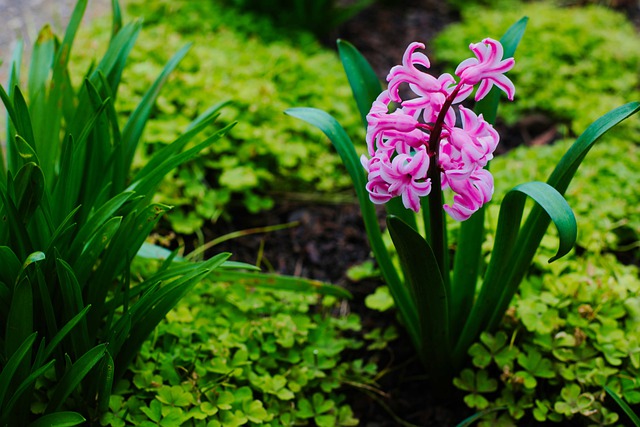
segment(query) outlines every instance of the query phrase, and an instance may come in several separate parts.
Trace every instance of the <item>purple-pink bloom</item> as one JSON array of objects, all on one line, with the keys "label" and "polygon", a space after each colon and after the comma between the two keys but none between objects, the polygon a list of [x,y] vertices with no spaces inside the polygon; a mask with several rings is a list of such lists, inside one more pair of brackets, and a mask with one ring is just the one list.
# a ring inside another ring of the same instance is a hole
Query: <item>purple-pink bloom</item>
[{"label": "purple-pink bloom", "polygon": [[490,38],[486,38],[480,43],[470,44],[470,48],[476,56],[476,58],[469,58],[460,63],[456,69],[455,74],[460,77],[460,84],[473,86],[480,83],[475,96],[476,101],[482,99],[489,92],[493,85],[495,85],[505,92],[511,101],[515,94],[515,88],[512,82],[503,74],[512,69],[515,63],[514,58],[508,58],[503,60],[504,51],[502,45],[497,41]]},{"label": "purple-pink bloom", "polygon": [[482,206],[491,200],[494,186],[493,178],[490,172],[485,169],[477,168],[467,179],[459,180],[448,180],[446,184],[455,192],[452,205],[445,204],[443,208],[454,220],[463,221],[467,219]]},{"label": "purple-pink bloom", "polygon": [[513,58],[503,59],[503,49],[499,42],[488,38],[479,43],[469,45],[476,57],[465,60],[455,69],[459,82],[450,74],[443,74],[437,78],[427,73],[430,63],[426,55],[416,50],[425,48],[423,44],[414,42],[407,47],[401,65],[394,66],[387,77],[388,89],[379,95],[367,116],[368,127],[366,139],[369,157],[362,155],[361,162],[368,174],[367,190],[373,203],[385,203],[394,197],[402,197],[404,206],[417,212],[420,208],[420,198],[429,195],[432,185],[428,169],[438,167],[430,173],[440,174],[440,186],[453,192],[453,204],[444,204],[443,209],[453,218],[460,221],[465,220],[491,199],[493,191],[493,177],[484,167],[491,159],[499,141],[498,133],[484,118],[459,104],[479,85],[475,96],[476,100],[482,99],[494,84],[504,91],[511,100],[515,92],[512,82],[502,74],[514,66]]}]

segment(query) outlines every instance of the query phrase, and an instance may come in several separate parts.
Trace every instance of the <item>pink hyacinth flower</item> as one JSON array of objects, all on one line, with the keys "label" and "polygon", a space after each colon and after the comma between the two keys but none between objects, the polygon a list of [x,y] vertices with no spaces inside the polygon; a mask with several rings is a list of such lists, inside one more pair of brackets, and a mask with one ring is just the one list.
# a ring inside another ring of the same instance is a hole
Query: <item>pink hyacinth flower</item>
[{"label": "pink hyacinth flower", "polygon": [[505,92],[510,100],[513,100],[515,93],[515,88],[512,82],[503,74],[512,69],[515,63],[514,58],[508,58],[503,60],[504,51],[502,45],[497,41],[490,38],[486,38],[480,43],[470,44],[470,48],[477,58],[469,58],[460,63],[454,73],[460,77],[462,85],[475,85],[480,83],[475,96],[476,101],[485,97],[493,86],[495,85]]},{"label": "pink hyacinth flower", "polygon": [[430,194],[432,183],[429,174],[439,174],[441,190],[449,189],[454,193],[452,204],[442,207],[453,218],[460,221],[467,219],[491,198],[493,193],[493,179],[491,174],[483,169],[491,159],[499,141],[498,133],[484,118],[459,104],[477,87],[476,100],[483,98],[495,84],[512,99],[515,92],[512,82],[503,74],[514,66],[513,58],[503,59],[504,51],[499,42],[488,38],[479,43],[469,45],[476,57],[465,60],[457,68],[455,73],[460,79],[458,84],[451,74],[442,74],[437,78],[427,73],[430,63],[426,55],[416,50],[425,48],[423,44],[416,42],[409,45],[403,56],[402,64],[392,68],[387,76],[388,90],[382,92],[373,104],[367,118],[368,125],[366,139],[369,156],[362,156],[361,161],[368,174],[367,190],[372,202],[379,204],[384,203],[395,197],[401,197],[405,207],[418,212],[420,208],[420,198]]},{"label": "pink hyacinth flower", "polygon": [[493,177],[490,172],[485,169],[479,168],[473,172],[469,178],[461,180],[449,180],[448,185],[455,193],[452,205],[445,204],[443,208],[454,220],[463,221],[467,219],[492,198],[494,186]]},{"label": "pink hyacinth flower", "polygon": [[416,118],[401,108],[392,113],[388,113],[390,100],[388,91],[383,91],[374,102],[370,111],[367,117],[368,128],[366,139],[369,155],[374,156],[375,152],[380,149],[387,151],[393,151],[398,141],[413,147],[418,147],[425,144],[428,139],[427,135],[419,129],[420,124]]},{"label": "pink hyacinth flower", "polygon": [[413,157],[407,154],[397,154],[390,163],[382,162],[380,166],[380,175],[383,180],[389,184],[388,192],[392,195],[402,197],[403,205],[407,208],[418,212],[420,208],[420,198],[428,195],[431,189],[431,184],[430,180],[426,178],[430,162],[429,157],[425,149],[416,151]]}]

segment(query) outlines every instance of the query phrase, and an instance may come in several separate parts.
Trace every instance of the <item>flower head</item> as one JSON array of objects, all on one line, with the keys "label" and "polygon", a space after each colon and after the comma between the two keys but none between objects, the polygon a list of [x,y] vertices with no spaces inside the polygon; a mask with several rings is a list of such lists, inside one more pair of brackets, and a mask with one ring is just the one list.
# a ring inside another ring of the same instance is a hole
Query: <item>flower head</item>
[{"label": "flower head", "polygon": [[511,101],[515,94],[515,88],[512,82],[503,74],[512,69],[515,63],[514,58],[508,58],[503,60],[504,51],[502,45],[497,41],[490,38],[486,38],[480,43],[470,44],[470,48],[477,58],[469,58],[460,63],[454,73],[461,78],[460,83],[473,86],[480,83],[474,99],[478,100],[484,98],[493,86],[495,85],[505,92]]},{"label": "flower head", "polygon": [[[515,94],[514,84],[503,74],[514,66],[513,58],[503,59],[503,48],[499,42],[488,38],[479,43],[471,44],[470,48],[476,57],[465,60],[455,70],[458,82],[449,73],[436,77],[426,73],[430,66],[428,56],[416,50],[425,48],[423,44],[414,42],[407,47],[401,65],[394,66],[387,77],[388,90],[382,92],[373,104],[367,118],[368,126],[366,139],[369,157],[362,156],[361,161],[368,174],[367,190],[373,203],[385,203],[394,197],[401,197],[405,207],[418,212],[421,199],[432,191],[431,173],[439,177],[441,189],[453,191],[453,204],[444,204],[443,209],[455,220],[465,220],[491,199],[493,191],[493,177],[484,167],[491,159],[499,141],[498,133],[483,117],[458,104],[468,97],[478,84],[475,100],[483,98],[494,85],[504,91],[511,100]],[[409,97],[402,88],[404,84],[409,90]]]}]

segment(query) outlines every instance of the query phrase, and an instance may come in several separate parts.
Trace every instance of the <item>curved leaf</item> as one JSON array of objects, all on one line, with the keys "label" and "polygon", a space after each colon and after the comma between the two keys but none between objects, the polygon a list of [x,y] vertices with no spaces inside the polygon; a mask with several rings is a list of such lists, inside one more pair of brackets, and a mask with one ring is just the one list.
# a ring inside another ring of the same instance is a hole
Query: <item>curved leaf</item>
[{"label": "curved leaf", "polygon": [[10,384],[15,374],[19,367],[26,358],[26,357],[30,352],[37,335],[35,332],[28,336],[11,356],[0,373],[0,406],[4,406],[4,400]]},{"label": "curved leaf", "polygon": [[389,254],[383,241],[374,206],[370,200],[366,191],[366,180],[363,169],[351,140],[335,118],[321,110],[310,108],[294,108],[286,110],[286,114],[303,120],[317,127],[330,139],[352,179],[361,210],[369,242],[381,271],[407,329],[417,347],[420,342],[418,327],[418,316],[415,302],[409,297],[409,293],[394,267]]},{"label": "curved leaf", "polygon": [[634,424],[636,427],[640,427],[640,418],[631,408],[624,400],[622,400],[620,396],[616,394],[613,390],[606,386],[604,386],[604,389],[607,393],[619,406],[625,413]]},{"label": "curved leaf", "polygon": [[64,411],[50,414],[41,417],[37,420],[31,423],[28,427],[71,427],[83,424],[86,420],[80,413]]},{"label": "curved leaf", "polygon": [[382,87],[380,81],[372,68],[368,62],[356,48],[350,43],[344,40],[339,39],[337,42],[339,56],[348,79],[365,128],[367,127],[367,121],[366,117],[370,109],[372,104],[382,91]]},{"label": "curved leaf", "polygon": [[640,110],[640,102],[630,102],[611,111],[599,118],[586,129],[576,140],[562,158],[546,182],[555,188],[562,194],[566,191],[575,173],[590,149],[600,137],[610,129]]},{"label": "curved leaf", "polygon": [[563,256],[571,250],[577,237],[577,224],[571,208],[559,192],[548,184],[540,182],[530,182],[514,187],[503,199],[499,216],[496,237],[490,262],[485,274],[483,286],[469,316],[454,352],[454,356],[457,362],[462,360],[468,348],[483,329],[492,327],[501,319],[515,293],[521,279],[515,280],[519,256],[524,253],[535,253],[540,240],[533,238],[524,227],[520,229],[526,196],[531,197],[539,207],[557,227],[559,240],[559,247],[556,255],[549,260],[549,263]]},{"label": "curved leaf", "polygon": [[449,364],[450,346],[448,299],[447,290],[435,256],[427,241],[416,231],[397,217],[389,216],[387,222],[391,237],[396,248],[405,274],[405,279],[411,290],[412,297],[416,304],[420,323],[420,340],[419,352],[423,359],[423,363],[428,367],[433,367],[432,375],[439,377],[446,377],[446,368]]},{"label": "curved leaf", "polygon": [[106,344],[99,344],[80,357],[60,379],[53,392],[45,410],[45,414],[50,414],[58,410],[69,396],[94,367],[104,356],[106,352]]}]

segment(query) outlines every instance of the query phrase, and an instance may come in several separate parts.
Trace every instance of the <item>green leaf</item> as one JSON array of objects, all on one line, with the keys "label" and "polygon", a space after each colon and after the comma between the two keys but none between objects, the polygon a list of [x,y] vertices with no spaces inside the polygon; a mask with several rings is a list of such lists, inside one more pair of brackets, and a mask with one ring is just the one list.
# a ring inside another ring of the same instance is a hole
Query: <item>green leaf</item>
[{"label": "green leaf", "polygon": [[53,391],[50,399],[45,411],[46,415],[58,411],[67,398],[100,360],[105,356],[107,344],[99,344],[87,352],[77,360],[65,374],[61,377]]},{"label": "green leaf", "polygon": [[4,349],[7,356],[12,355],[33,332],[33,294],[31,282],[27,276],[24,276],[15,286],[8,315],[6,326]]},{"label": "green leaf", "polygon": [[[45,189],[45,180],[42,169],[36,163],[30,162],[21,167],[15,178],[15,186],[18,214],[21,216],[24,223],[28,223],[38,207],[40,207],[41,202]],[[20,140],[19,136],[17,139]]]},{"label": "green leaf", "polygon": [[609,112],[598,119],[585,130],[576,140],[562,158],[546,182],[555,188],[562,194],[564,194],[577,170],[580,165],[591,148],[600,137],[609,130],[624,120],[640,111],[640,102],[631,102],[615,109]]},{"label": "green leaf", "polygon": [[421,346],[420,342],[419,323],[416,305],[411,299],[408,291],[395,269],[383,240],[378,223],[377,216],[373,203],[369,199],[366,189],[366,179],[356,151],[349,137],[337,121],[330,115],[320,110],[309,108],[294,108],[286,111],[288,115],[301,119],[317,127],[329,138],[339,154],[351,177],[359,202],[368,238],[384,279],[388,286],[411,338],[417,348]]},{"label": "green leaf", "polygon": [[238,283],[247,286],[261,288],[284,290],[299,292],[308,292],[317,293],[323,295],[332,295],[341,298],[352,299],[351,293],[344,288],[315,280],[283,275],[254,272],[233,271],[217,269],[208,276],[220,282]]},{"label": "green leaf", "polygon": [[85,247],[89,239],[96,235],[104,225],[106,221],[110,220],[122,205],[131,200],[135,193],[133,192],[124,192],[115,196],[90,215],[77,233],[69,251],[71,260],[79,256],[81,249]]},{"label": "green leaf", "polygon": [[339,39],[337,43],[339,55],[353,93],[353,96],[356,102],[365,128],[367,127],[367,122],[366,117],[370,109],[372,104],[382,91],[382,87],[378,78],[373,69],[368,62],[356,48],[351,43]]},{"label": "green leaf", "polygon": [[15,406],[25,394],[28,390],[30,392],[33,390],[31,388],[38,378],[41,376],[55,364],[55,359],[54,359],[30,373],[28,377],[25,378],[13,392],[7,404],[2,408],[4,413],[11,414]]},{"label": "green leaf", "polygon": [[152,108],[159,94],[161,89],[168,79],[171,73],[187,53],[191,46],[189,44],[185,46],[172,57],[156,80],[146,93],[138,106],[129,118],[122,132],[122,141],[124,149],[124,159],[125,168],[130,168],[138,143],[151,113]]},{"label": "green leaf", "polygon": [[418,350],[426,366],[431,367],[431,373],[435,376],[446,376],[450,365],[450,348],[448,298],[447,291],[434,254],[426,240],[412,228],[396,217],[387,217],[387,224],[391,237],[398,253],[402,267],[414,301],[417,308],[420,321],[419,327],[421,340]]},{"label": "green leaf", "polygon": [[617,394],[613,390],[606,386],[604,386],[604,389],[607,393],[619,406],[629,418],[633,423],[636,427],[640,427],[640,418],[622,398]]},{"label": "green leaf", "polygon": [[0,282],[4,282],[5,284],[13,286],[20,272],[21,268],[21,264],[18,258],[15,254],[10,247],[4,246],[0,246],[0,265],[2,265],[2,268],[0,268]]},{"label": "green leaf", "polygon": [[32,346],[38,334],[34,332],[24,340],[21,343],[21,344],[11,355],[0,373],[0,405],[5,405],[5,397],[14,376],[23,362],[28,362],[28,356],[31,352]]},{"label": "green leaf", "polygon": [[80,256],[74,264],[73,270],[74,270],[79,283],[86,284],[89,277],[105,249],[110,243],[114,236],[118,231],[122,222],[122,217],[113,217],[102,225],[85,245]]},{"label": "green leaf", "polygon": [[188,406],[194,403],[193,395],[183,389],[183,387],[178,385],[174,386],[163,386],[158,390],[156,398],[161,402],[167,405],[176,406]]},{"label": "green leaf", "polygon": [[490,329],[501,319],[517,288],[518,282],[510,280],[514,273],[516,260],[520,253],[529,251],[534,253],[540,241],[532,241],[526,230],[520,230],[520,224],[527,195],[534,200],[555,224],[558,231],[559,247],[557,254],[549,261],[551,262],[565,255],[573,247],[577,234],[577,226],[572,210],[560,193],[546,183],[538,182],[530,182],[514,187],[503,199],[498,220],[498,227],[491,259],[485,275],[482,289],[467,320],[461,336],[454,350],[454,357],[457,362],[461,361],[469,346],[486,327]]},{"label": "green leaf", "polygon": [[118,0],[112,0],[112,28],[111,39],[113,39],[123,26],[122,15],[121,8]]},{"label": "green leaf", "polygon": [[388,310],[394,306],[394,302],[392,297],[387,286],[378,286],[374,292],[375,293],[370,294],[365,297],[365,306],[370,309],[384,312]]},{"label": "green leaf", "polygon": [[61,411],[40,417],[35,421],[31,423],[28,427],[49,427],[53,426],[58,427],[71,427],[80,425],[86,422],[86,419],[81,414],[74,412]]},{"label": "green leaf", "polygon": [[67,335],[80,321],[84,319],[91,306],[89,305],[85,307],[62,327],[51,340],[45,348],[42,358],[42,360],[46,360],[53,352],[59,344]]}]

